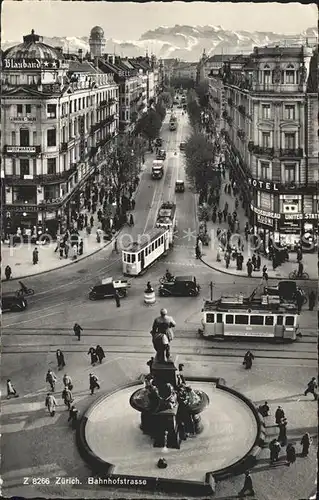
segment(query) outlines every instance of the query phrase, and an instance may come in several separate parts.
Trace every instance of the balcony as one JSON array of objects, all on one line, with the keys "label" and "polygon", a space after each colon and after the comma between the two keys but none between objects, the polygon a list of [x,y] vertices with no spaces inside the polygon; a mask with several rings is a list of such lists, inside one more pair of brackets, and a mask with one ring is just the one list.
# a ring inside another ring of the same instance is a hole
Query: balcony
[{"label": "balcony", "polygon": [[77,169],[77,164],[71,164],[71,168],[65,171],[53,174],[27,175],[5,175],[5,181],[6,185],[15,185],[19,186],[24,185],[28,186],[33,185],[49,184],[62,182],[68,179]]},{"label": "balcony", "polygon": [[274,155],[274,148],[267,147],[263,147],[256,145],[252,144],[254,143],[248,143],[252,145],[249,146],[250,149],[248,149],[256,155],[261,156],[273,157]]},{"label": "balcony", "polygon": [[68,143],[66,142],[62,142],[60,146],[60,151],[63,152],[67,152],[68,148]]},{"label": "balcony", "polygon": [[303,156],[303,149],[301,148],[290,149],[288,148],[283,148],[285,149],[280,149],[280,158],[302,158]]},{"label": "balcony", "polygon": [[27,154],[31,156],[36,156],[40,154],[41,152],[41,146],[17,146],[5,145],[4,148],[3,154],[9,156],[14,156],[22,154]]}]

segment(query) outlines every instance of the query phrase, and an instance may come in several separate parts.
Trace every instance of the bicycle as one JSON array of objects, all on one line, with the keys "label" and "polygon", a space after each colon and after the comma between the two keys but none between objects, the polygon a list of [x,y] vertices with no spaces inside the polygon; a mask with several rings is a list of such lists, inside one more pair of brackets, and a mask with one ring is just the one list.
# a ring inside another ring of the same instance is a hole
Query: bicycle
[{"label": "bicycle", "polygon": [[297,270],[295,270],[289,273],[289,279],[294,279],[294,280],[298,279],[302,279],[306,280],[309,279],[309,275],[308,273],[304,271],[303,271],[300,276]]}]

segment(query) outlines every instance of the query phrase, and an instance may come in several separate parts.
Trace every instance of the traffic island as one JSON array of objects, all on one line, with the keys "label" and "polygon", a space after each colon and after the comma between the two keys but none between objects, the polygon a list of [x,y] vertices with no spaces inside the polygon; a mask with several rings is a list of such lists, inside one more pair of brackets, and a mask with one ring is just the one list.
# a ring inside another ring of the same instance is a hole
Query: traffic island
[{"label": "traffic island", "polygon": [[[263,444],[265,435],[263,422],[253,404],[244,396],[236,391],[227,387],[221,379],[195,377],[187,380],[194,391],[206,393],[209,403],[201,415],[202,427],[201,432],[194,437],[188,437],[182,441],[179,449],[170,447],[164,442],[162,447],[155,446],[150,435],[141,431],[141,422],[139,414],[130,404],[132,395],[142,388],[139,382],[109,394],[104,394],[90,407],[81,420],[77,435],[77,440],[82,456],[89,464],[94,474],[100,478],[96,484],[128,488],[132,486],[154,492],[162,491],[195,496],[212,495],[215,490],[215,481],[220,481],[232,475],[239,474],[254,465]],[[158,463],[161,458],[168,466],[159,469]]]}]

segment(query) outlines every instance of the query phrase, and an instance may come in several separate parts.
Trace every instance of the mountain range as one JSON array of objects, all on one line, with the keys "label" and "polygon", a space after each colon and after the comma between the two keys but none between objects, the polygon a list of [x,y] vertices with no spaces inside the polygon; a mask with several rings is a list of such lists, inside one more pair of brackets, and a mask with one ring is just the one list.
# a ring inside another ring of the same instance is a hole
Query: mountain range
[{"label": "mountain range", "polygon": [[[202,26],[176,25],[171,27],[161,26],[153,30],[149,30],[142,34],[139,40],[133,41],[124,41],[112,39],[106,39],[105,52],[126,57],[136,57],[145,54],[147,50],[149,54],[153,53],[160,59],[175,58],[186,61],[197,62],[205,49],[208,56],[215,54],[244,54],[252,52],[253,47],[277,44],[294,45],[304,43],[307,37],[315,46],[318,35],[317,27],[309,28],[304,32],[296,35],[286,35],[278,33],[256,31],[252,32],[227,30],[220,26],[214,26],[210,25]],[[62,47],[65,52],[75,53],[82,48],[84,55],[89,49],[89,37],[44,37],[43,41],[49,45]],[[19,41],[3,41],[2,50],[20,43]]]}]

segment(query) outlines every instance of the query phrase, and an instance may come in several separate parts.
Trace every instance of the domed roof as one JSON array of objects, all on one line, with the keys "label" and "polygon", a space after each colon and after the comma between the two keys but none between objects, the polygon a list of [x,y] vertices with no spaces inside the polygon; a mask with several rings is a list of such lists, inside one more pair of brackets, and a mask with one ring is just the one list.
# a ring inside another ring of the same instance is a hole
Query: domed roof
[{"label": "domed roof", "polygon": [[61,51],[42,42],[43,38],[35,34],[33,29],[31,34],[23,37],[23,43],[12,47],[6,50],[4,54],[5,58],[10,59],[43,59],[47,60],[60,59],[63,57]]},{"label": "domed roof", "polygon": [[90,33],[91,37],[92,38],[99,39],[103,39],[104,37],[104,31],[100,26],[96,26],[92,28]]}]

